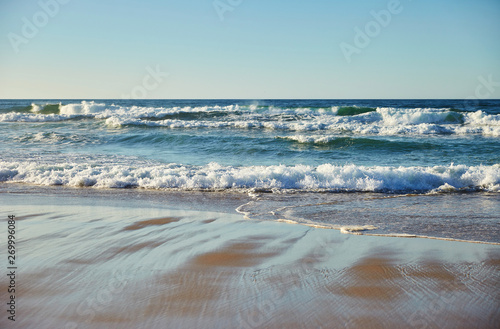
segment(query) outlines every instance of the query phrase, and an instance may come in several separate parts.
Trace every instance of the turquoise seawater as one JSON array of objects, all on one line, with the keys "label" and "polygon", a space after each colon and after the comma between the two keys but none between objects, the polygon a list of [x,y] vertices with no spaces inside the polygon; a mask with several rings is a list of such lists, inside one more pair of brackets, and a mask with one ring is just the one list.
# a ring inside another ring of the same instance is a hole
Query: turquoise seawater
[{"label": "turquoise seawater", "polygon": [[[274,201],[258,207],[265,209],[282,194],[300,193],[302,199],[310,198],[312,193],[320,193],[324,199],[341,197],[337,193],[373,193],[383,195],[430,195],[448,193],[467,193],[469,198],[476,192],[489,200],[486,218],[490,224],[498,224],[498,194],[500,187],[500,100],[460,100],[117,100],[0,100],[0,181],[10,184],[57,185],[86,188],[134,188],[164,190],[182,190],[229,191],[249,193],[272,192]],[[329,222],[325,216],[316,218],[322,211],[316,210],[293,220],[299,222]],[[261,210],[243,211],[246,215],[262,214]],[[286,207],[293,201],[281,200]],[[329,224],[338,224],[341,220],[334,220]],[[281,214],[287,220],[293,217]]]}]

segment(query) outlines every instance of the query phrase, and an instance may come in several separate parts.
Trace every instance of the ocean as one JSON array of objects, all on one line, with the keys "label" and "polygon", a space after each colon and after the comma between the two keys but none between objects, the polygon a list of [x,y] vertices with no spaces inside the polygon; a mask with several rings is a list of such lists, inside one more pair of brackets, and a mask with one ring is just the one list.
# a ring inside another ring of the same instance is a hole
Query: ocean
[{"label": "ocean", "polygon": [[500,244],[500,100],[465,101],[461,100],[119,100],[57,100],[0,100],[0,191],[4,193],[57,186],[68,193],[115,189],[138,194],[142,191],[157,191],[155,198],[167,198],[174,193],[191,196],[210,193],[220,200],[246,195],[232,210],[243,214],[249,220],[278,221],[340,230],[344,233],[461,240]]}]

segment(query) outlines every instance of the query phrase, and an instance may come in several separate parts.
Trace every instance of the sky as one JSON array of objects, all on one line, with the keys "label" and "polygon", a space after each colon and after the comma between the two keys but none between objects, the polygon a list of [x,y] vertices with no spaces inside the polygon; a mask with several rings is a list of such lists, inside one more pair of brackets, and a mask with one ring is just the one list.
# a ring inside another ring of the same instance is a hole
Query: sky
[{"label": "sky", "polygon": [[363,0],[351,1],[329,0],[107,0],[0,0],[0,98],[55,99],[106,99],[129,98],[174,99],[312,99],[457,98],[500,98],[500,0]]}]

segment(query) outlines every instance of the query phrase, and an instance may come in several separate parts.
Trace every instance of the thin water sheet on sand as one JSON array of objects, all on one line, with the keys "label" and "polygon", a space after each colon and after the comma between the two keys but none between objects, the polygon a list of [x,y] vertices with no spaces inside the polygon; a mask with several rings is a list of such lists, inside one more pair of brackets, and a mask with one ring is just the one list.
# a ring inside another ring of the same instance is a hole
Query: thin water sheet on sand
[{"label": "thin water sheet on sand", "polygon": [[[245,220],[241,215],[209,211],[174,209],[159,203],[155,206],[129,198],[117,198],[102,194],[87,196],[0,193],[1,208],[4,215],[15,214],[17,219],[17,243],[19,259],[16,297],[19,301],[15,326],[4,314],[0,319],[0,328],[17,328],[398,328],[405,327],[428,328],[497,328],[500,322],[500,246],[447,241],[345,235],[335,230],[327,230],[283,223]],[[7,300],[6,280],[2,279],[0,300]],[[6,249],[2,248],[0,257],[6,260]],[[0,230],[5,237],[6,224]]]}]

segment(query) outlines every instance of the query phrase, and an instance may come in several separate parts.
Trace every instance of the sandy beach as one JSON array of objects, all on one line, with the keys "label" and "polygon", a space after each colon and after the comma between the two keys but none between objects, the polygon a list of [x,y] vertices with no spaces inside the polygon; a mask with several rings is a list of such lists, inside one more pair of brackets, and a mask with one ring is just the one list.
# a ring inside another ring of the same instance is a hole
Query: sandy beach
[{"label": "sandy beach", "polygon": [[[97,192],[73,193],[68,189],[50,189],[39,192],[0,193],[3,214],[2,237],[6,236],[7,214],[15,214],[17,221],[16,322],[9,321],[5,313],[0,319],[1,328],[402,328],[497,328],[500,322],[500,247],[496,245],[409,238],[362,236],[342,234],[338,231],[276,222],[245,220],[241,214],[231,213],[232,202],[241,203],[243,196],[227,197],[217,205],[221,195],[206,193],[194,200],[161,193],[133,199],[127,193]],[[4,275],[0,297],[3,303],[9,299]],[[6,259],[6,249],[2,248],[1,259]]]}]

